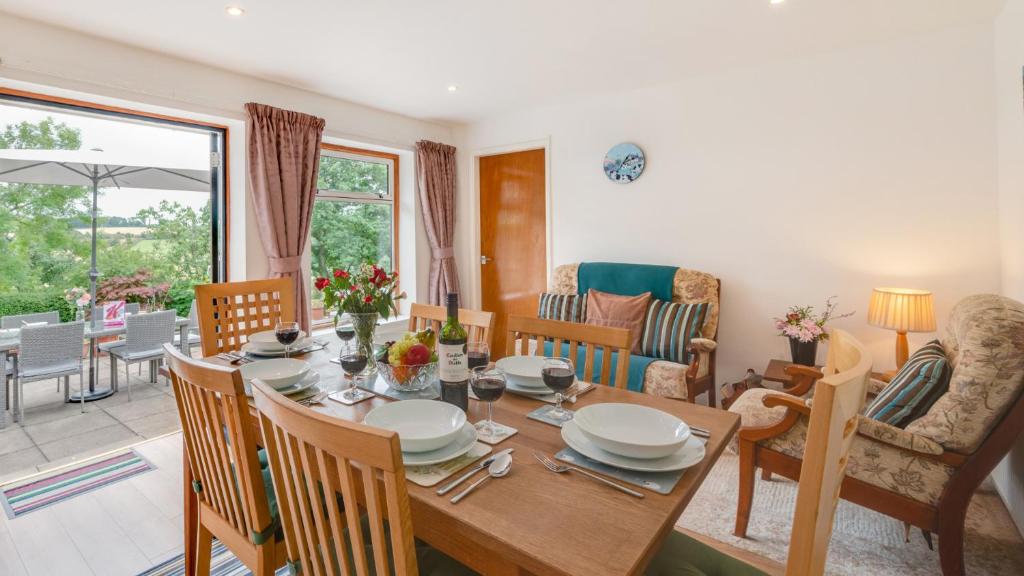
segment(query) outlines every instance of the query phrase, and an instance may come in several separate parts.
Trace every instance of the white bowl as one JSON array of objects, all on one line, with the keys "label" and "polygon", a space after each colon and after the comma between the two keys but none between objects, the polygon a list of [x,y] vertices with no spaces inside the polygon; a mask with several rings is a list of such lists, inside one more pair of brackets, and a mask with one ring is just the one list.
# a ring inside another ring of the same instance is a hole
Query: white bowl
[{"label": "white bowl", "polygon": [[526,386],[539,387],[544,387],[542,376],[542,371],[545,359],[543,356],[507,356],[496,361],[496,367]]},{"label": "white bowl", "polygon": [[387,403],[371,410],[364,419],[365,424],[376,427],[396,431],[399,435],[402,452],[416,453],[436,450],[452,442],[466,423],[466,414],[459,408],[449,403],[433,400],[412,399]]},{"label": "white bowl", "polygon": [[[269,330],[252,334],[248,338],[248,342],[254,349],[265,351],[283,351],[285,347],[279,343],[274,330]],[[297,344],[305,339],[306,335],[305,331],[300,331],[295,343]]]},{"label": "white bowl", "polygon": [[661,458],[675,452],[686,443],[691,433],[687,424],[678,418],[659,410],[635,404],[611,403],[605,403],[586,406],[575,411],[574,420],[582,433],[592,442],[602,449],[612,453],[631,458],[648,459]]},{"label": "white bowl", "polygon": [[243,379],[248,381],[254,378],[258,378],[276,390],[287,388],[299,382],[309,371],[310,367],[308,363],[299,359],[275,358],[276,359],[258,360],[240,365],[240,369]]}]

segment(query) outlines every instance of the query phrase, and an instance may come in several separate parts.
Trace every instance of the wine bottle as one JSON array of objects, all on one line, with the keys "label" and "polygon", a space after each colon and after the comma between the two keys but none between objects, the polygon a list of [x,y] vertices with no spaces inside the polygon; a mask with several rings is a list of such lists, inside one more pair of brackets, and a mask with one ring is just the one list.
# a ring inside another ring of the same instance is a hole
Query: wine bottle
[{"label": "wine bottle", "polygon": [[443,401],[448,402],[459,407],[464,411],[468,411],[468,386],[469,376],[467,360],[467,347],[468,333],[458,320],[458,295],[450,292],[447,296],[447,321],[441,329],[438,340],[438,355],[441,386],[441,396]]}]

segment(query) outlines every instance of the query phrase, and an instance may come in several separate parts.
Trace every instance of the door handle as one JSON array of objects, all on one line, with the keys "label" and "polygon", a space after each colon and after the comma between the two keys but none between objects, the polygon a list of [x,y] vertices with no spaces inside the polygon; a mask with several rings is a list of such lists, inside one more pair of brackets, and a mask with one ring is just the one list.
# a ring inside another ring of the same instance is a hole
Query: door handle
[{"label": "door handle", "polygon": [[480,261],[481,265],[487,264],[493,260],[493,259],[487,256],[483,255],[480,256]]}]

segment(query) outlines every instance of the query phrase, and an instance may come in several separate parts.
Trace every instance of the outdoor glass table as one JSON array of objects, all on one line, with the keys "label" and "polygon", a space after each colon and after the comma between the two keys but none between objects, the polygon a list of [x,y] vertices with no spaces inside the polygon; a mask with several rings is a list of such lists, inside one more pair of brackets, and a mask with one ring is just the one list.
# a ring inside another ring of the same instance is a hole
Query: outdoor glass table
[{"label": "outdoor glass table", "polygon": [[[97,341],[101,338],[121,335],[126,332],[125,326],[104,326],[101,321],[94,323],[86,323],[85,330],[85,337],[89,343],[89,385],[86,394],[86,401],[96,400],[110,396],[116,391],[111,388],[97,389],[98,372],[97,353]],[[18,349],[20,342],[20,335],[12,338],[0,338],[0,365],[5,372],[4,377],[0,378],[0,429],[5,428],[7,423],[8,397],[6,370],[8,357]],[[175,323],[180,335],[180,346],[183,353],[189,355],[188,340],[189,318],[177,317]],[[69,402],[77,402],[80,398],[76,395],[72,395]]]}]

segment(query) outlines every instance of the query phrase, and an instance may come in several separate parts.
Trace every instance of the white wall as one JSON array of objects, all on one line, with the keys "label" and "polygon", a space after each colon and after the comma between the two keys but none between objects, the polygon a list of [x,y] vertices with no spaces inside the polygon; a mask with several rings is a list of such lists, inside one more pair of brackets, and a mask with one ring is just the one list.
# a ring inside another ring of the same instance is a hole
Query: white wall
[{"label": "white wall", "polygon": [[[720,382],[739,379],[747,367],[762,370],[769,358],[787,356],[787,343],[773,332],[771,319],[795,304],[820,304],[837,293],[843,310],[857,310],[856,317],[838,322],[869,344],[879,370],[894,366],[894,333],[867,326],[866,309],[871,288],[885,284],[934,290],[940,331],[952,305],[966,295],[1000,290],[999,240],[996,219],[993,48],[990,26],[945,30],[923,36],[558,104],[505,116],[456,129],[460,154],[459,252],[462,277],[471,290],[477,289],[473,155],[476,150],[550,138],[553,263],[602,260],[678,265],[710,272],[722,279],[723,299],[719,363]],[[638,143],[647,153],[647,171],[632,185],[613,185],[600,170],[605,151],[622,140]],[[937,335],[910,335],[913,346]],[[628,71],[618,71],[628,85]]]},{"label": "white wall", "polygon": [[[998,183],[1002,258],[1002,294],[1024,301],[1024,194],[1024,90],[1022,86],[1022,71],[1024,67],[1024,0],[1010,0],[995,23],[995,59],[996,113],[998,144]],[[1024,437],[1010,454],[993,473],[996,484],[1019,529],[1024,533]]]},{"label": "white wall", "polygon": [[[266,257],[258,238],[259,232],[246,191],[245,160],[244,102],[254,101],[317,115],[326,119],[325,139],[386,149],[402,154],[403,208],[415,216],[415,195],[411,149],[416,140],[425,139],[450,143],[453,139],[451,127],[390,113],[317,94],[46,25],[0,12],[0,86],[14,87],[124,106],[139,110],[164,113],[227,124],[230,128],[231,238],[231,279],[260,278],[266,274]],[[407,234],[402,249],[403,277],[412,278],[427,274],[426,266],[413,266],[430,258],[425,236],[416,216],[413,236]]]}]

